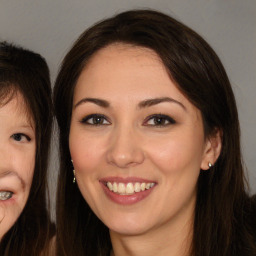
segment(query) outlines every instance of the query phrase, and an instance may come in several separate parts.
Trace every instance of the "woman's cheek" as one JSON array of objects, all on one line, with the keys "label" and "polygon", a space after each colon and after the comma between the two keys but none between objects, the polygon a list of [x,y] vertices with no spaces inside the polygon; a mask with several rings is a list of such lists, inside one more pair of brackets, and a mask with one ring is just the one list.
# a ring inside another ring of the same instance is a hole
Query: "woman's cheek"
[{"label": "woman's cheek", "polygon": [[69,142],[71,157],[73,161],[74,166],[79,172],[79,170],[83,171],[86,170],[87,172],[92,171],[103,158],[104,152],[106,148],[103,144],[100,138],[94,138],[96,137],[91,138],[89,137],[85,139],[86,138],[83,138],[79,139],[79,137],[75,138],[74,137],[70,137],[70,141]]},{"label": "woman's cheek", "polygon": [[164,171],[164,170],[168,171],[171,168],[175,168],[180,161],[179,157],[182,156],[182,147],[179,146],[175,141],[166,139],[164,140],[152,143],[145,148],[145,152],[147,155],[156,166],[160,167],[160,169]]}]

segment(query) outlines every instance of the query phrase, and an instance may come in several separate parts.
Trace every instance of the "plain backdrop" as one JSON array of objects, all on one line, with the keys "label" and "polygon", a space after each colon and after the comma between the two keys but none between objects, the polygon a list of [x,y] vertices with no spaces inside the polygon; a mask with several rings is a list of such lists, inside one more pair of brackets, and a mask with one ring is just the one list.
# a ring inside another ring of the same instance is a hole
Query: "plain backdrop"
[{"label": "plain backdrop", "polygon": [[[0,0],[0,39],[14,42],[39,53],[45,57],[51,70],[51,77],[54,82],[60,63],[73,42],[85,29],[100,20],[122,11],[137,8],[149,8],[159,10],[172,16],[194,29],[209,42],[222,60],[230,79],[236,96],[241,124],[242,138],[242,148],[245,162],[248,172],[251,193],[256,193],[256,135],[256,15],[256,0],[92,0]],[[58,166],[58,160],[56,150],[57,139],[54,139],[51,155],[50,178],[51,199],[54,203]]]}]

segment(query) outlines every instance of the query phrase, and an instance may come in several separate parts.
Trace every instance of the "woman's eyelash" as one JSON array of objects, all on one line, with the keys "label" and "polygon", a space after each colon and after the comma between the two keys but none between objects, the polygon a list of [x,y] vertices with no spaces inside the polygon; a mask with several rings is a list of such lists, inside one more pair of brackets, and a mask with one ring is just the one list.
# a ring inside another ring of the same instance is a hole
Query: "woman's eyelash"
[{"label": "woman's eyelash", "polygon": [[167,115],[161,114],[154,114],[150,116],[149,116],[144,123],[144,125],[149,126],[157,126],[159,127],[171,125],[176,123],[176,121],[174,119]]},{"label": "woman's eyelash", "polygon": [[15,141],[23,141],[25,138],[28,142],[31,141],[31,138],[27,135],[23,133],[16,133],[11,136]]},{"label": "woman's eyelash", "polygon": [[[144,125],[149,126],[155,126],[159,127],[171,125],[176,123],[176,121],[174,119],[167,115],[161,114],[155,114],[150,116],[149,116],[144,123]],[[91,125],[96,125],[94,126],[101,125],[109,125],[111,124],[107,117],[101,114],[92,114],[85,117],[80,121],[82,124]]]},{"label": "woman's eyelash", "polygon": [[107,125],[111,124],[107,118],[107,117],[101,114],[92,114],[90,115],[89,115],[83,118],[80,122],[84,124],[91,125]]}]

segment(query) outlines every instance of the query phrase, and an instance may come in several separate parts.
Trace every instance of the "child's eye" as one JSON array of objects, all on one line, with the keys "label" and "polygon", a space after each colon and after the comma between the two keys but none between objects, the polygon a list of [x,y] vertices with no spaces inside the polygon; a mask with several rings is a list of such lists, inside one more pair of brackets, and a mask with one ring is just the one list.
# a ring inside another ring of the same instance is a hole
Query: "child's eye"
[{"label": "child's eye", "polygon": [[7,191],[0,191],[0,200],[2,201],[7,200],[11,198],[13,194],[13,192]]},{"label": "child's eye", "polygon": [[159,127],[166,126],[173,124],[177,123],[176,122],[174,119],[169,116],[161,114],[156,114],[149,116],[144,123],[144,125],[149,126],[155,126]]},{"label": "child's eye", "polygon": [[81,123],[89,125],[109,125],[111,124],[104,115],[97,114],[94,114],[87,116],[82,119],[81,122]]},{"label": "child's eye", "polygon": [[31,138],[28,136],[22,133],[16,133],[11,136],[15,141],[21,142],[26,141],[31,141]]}]

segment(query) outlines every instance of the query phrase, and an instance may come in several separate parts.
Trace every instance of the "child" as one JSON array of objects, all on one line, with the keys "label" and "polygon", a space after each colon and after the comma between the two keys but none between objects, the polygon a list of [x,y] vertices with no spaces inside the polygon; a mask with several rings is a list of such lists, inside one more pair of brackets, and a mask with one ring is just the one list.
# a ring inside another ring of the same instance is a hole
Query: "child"
[{"label": "child", "polygon": [[52,121],[51,100],[51,91],[48,66],[45,61],[40,55],[4,42],[0,44],[0,242],[0,255],[36,255],[49,255],[49,242],[53,235],[54,229],[50,222],[46,199],[47,177],[47,170]]}]

